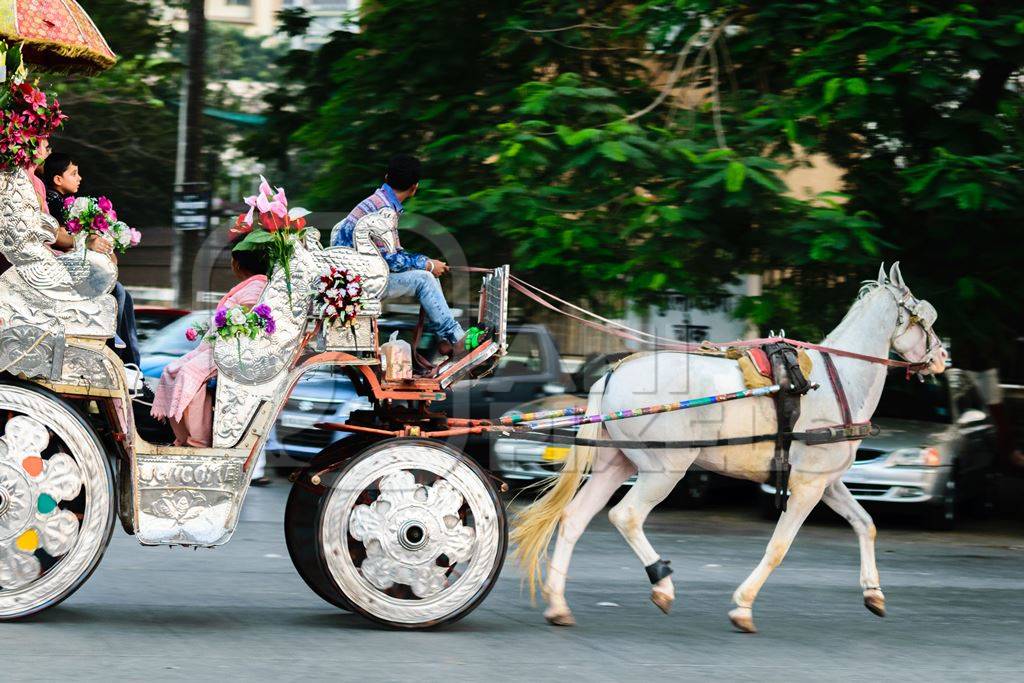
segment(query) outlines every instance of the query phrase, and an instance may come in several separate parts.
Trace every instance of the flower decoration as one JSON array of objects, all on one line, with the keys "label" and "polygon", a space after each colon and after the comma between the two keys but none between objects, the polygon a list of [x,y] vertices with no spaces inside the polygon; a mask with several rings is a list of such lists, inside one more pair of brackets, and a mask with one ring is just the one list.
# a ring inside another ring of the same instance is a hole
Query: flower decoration
[{"label": "flower decoration", "polygon": [[314,288],[314,306],[321,318],[328,323],[343,326],[352,326],[362,309],[361,302],[363,291],[361,276],[347,269],[339,268],[333,265],[323,271]]},{"label": "flower decoration", "polygon": [[62,126],[67,117],[62,111],[58,100],[27,81],[27,72],[22,62],[20,46],[9,47],[0,40],[0,60],[7,64],[0,90],[0,169],[6,170],[26,167],[38,162],[38,146],[40,141],[47,138]]},{"label": "flower decoration", "polygon": [[267,249],[272,267],[284,269],[289,302],[291,302],[292,289],[290,264],[296,242],[304,237],[306,229],[306,217],[311,212],[299,207],[289,208],[288,201],[284,188],[279,187],[275,190],[264,177],[260,176],[261,181],[257,194],[243,199],[250,209],[238,217],[230,233],[246,236],[234,249],[239,250]]},{"label": "flower decoration", "polygon": [[256,339],[260,334],[270,336],[276,332],[276,321],[268,304],[259,304],[251,309],[245,306],[236,306],[229,308],[219,308],[215,313],[212,326],[200,324],[185,330],[186,339],[191,342],[201,338],[210,344],[234,339],[239,346],[239,360],[241,361],[240,343],[242,338]]},{"label": "flower decoration", "polygon": [[119,220],[110,200],[105,197],[94,198],[90,197],[66,197],[64,204],[66,223],[66,230],[73,236],[81,234],[86,238],[96,235],[112,240],[115,249],[120,253],[124,253],[128,248],[136,246],[141,242],[142,233]]}]

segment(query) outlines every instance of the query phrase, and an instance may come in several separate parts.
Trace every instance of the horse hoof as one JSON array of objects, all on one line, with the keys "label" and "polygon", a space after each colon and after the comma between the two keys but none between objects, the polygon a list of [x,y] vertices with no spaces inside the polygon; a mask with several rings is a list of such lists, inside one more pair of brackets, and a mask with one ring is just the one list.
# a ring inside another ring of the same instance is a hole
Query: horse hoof
[{"label": "horse hoof", "polygon": [[757,633],[757,629],[754,624],[752,617],[752,610],[748,608],[737,607],[729,612],[729,617],[732,624],[738,631],[745,633]]},{"label": "horse hoof", "polygon": [[548,623],[555,626],[568,627],[575,626],[576,622],[570,610],[565,612],[545,613],[544,617]]},{"label": "horse hoof", "polygon": [[651,601],[665,614],[669,614],[674,601],[674,597],[660,591],[656,591],[652,590],[650,597]]},{"label": "horse hoof", "polygon": [[886,617],[885,600],[884,595],[879,590],[866,590],[864,596],[864,604],[867,609],[878,617]]}]

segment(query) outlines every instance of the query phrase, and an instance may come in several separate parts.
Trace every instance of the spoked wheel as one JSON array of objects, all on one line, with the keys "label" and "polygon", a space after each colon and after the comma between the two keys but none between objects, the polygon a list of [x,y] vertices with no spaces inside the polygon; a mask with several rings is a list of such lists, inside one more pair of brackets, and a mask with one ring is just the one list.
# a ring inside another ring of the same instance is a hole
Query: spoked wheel
[{"label": "spoked wheel", "polygon": [[318,536],[321,558],[332,581],[353,609],[375,621],[396,628],[422,628],[451,623],[471,612],[490,592],[500,571],[508,545],[505,511],[489,478],[471,459],[450,447],[426,441],[399,439],[379,443],[362,452],[330,479],[323,502]]},{"label": "spoked wheel", "polygon": [[32,386],[0,382],[0,621],[28,616],[58,604],[80,587],[98,564],[110,540],[114,518],[113,476],[101,443],[82,417],[59,398]]}]

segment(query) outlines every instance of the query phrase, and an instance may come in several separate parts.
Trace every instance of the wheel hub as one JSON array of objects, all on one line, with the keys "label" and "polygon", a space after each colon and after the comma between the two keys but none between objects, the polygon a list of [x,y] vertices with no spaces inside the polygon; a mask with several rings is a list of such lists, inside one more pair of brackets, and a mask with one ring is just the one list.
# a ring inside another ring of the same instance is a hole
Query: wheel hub
[{"label": "wheel hub", "polygon": [[357,506],[352,512],[350,534],[364,545],[367,555],[360,568],[365,579],[379,589],[386,590],[395,584],[409,585],[416,597],[425,598],[444,590],[448,584],[446,573],[449,565],[467,559],[472,555],[476,538],[474,529],[465,526],[458,514],[465,500],[450,483],[441,478],[430,486],[418,484],[411,472],[403,470],[383,477],[379,485],[380,493],[374,504]]},{"label": "wheel hub", "polygon": [[422,523],[417,520],[411,520],[404,523],[401,528],[398,537],[399,542],[405,549],[413,551],[418,550],[427,544],[429,537]]},{"label": "wheel hub", "polygon": [[32,489],[26,477],[20,473],[13,467],[5,463],[0,463],[0,543],[20,534],[25,528],[31,518],[30,500],[32,493]]}]

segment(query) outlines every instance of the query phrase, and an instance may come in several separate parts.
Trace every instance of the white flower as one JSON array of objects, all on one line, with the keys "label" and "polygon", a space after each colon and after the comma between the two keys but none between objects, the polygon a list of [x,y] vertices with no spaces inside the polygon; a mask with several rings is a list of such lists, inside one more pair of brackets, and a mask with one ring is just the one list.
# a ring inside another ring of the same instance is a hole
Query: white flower
[{"label": "white flower", "polygon": [[240,308],[236,307],[230,311],[229,316],[229,322],[234,325],[244,325],[246,322],[246,315],[244,311]]},{"label": "white flower", "polygon": [[339,294],[338,290],[334,287],[333,287],[325,292],[325,297],[329,299],[333,299],[338,298]]},{"label": "white flower", "polygon": [[355,275],[353,273],[349,272],[346,275],[346,279],[349,283],[355,279]]},{"label": "white flower", "polygon": [[360,289],[358,284],[353,283],[349,284],[346,290],[350,297],[356,297],[359,293]]},{"label": "white flower", "polygon": [[75,199],[73,206],[73,210],[79,215],[84,211],[88,209],[90,204],[90,198],[86,197],[79,197]]},{"label": "white flower", "polygon": [[332,304],[328,304],[324,310],[324,314],[329,317],[335,316],[339,314],[338,309]]}]

